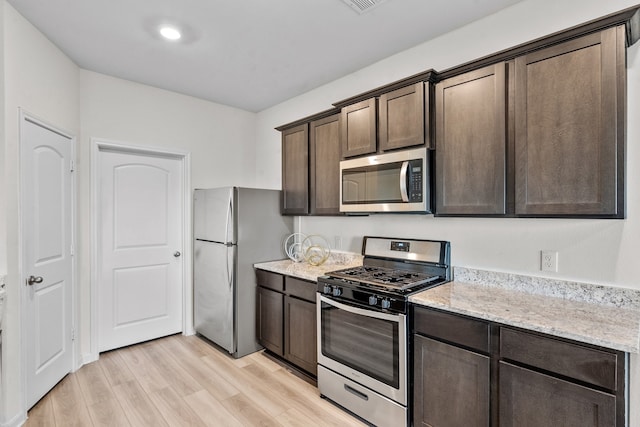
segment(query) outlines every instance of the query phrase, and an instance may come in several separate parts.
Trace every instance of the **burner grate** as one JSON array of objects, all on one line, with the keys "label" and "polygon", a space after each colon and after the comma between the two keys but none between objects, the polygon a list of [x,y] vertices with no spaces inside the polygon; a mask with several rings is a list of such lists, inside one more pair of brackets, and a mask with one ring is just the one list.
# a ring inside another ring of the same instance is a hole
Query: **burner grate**
[{"label": "burner grate", "polygon": [[336,278],[352,280],[373,285],[396,289],[405,289],[425,284],[439,279],[440,277],[422,273],[404,270],[400,270],[373,266],[358,267],[335,271],[327,273],[328,276]]}]

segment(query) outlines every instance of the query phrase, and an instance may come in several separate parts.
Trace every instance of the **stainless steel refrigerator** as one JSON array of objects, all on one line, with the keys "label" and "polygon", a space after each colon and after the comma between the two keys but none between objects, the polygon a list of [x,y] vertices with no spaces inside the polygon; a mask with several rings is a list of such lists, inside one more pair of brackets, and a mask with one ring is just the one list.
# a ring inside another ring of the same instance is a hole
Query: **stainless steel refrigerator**
[{"label": "stainless steel refrigerator", "polygon": [[286,258],[283,248],[284,240],[293,230],[293,218],[280,215],[280,191],[233,187],[211,189],[195,189],[194,194],[194,323],[196,332],[223,348],[235,357],[240,357],[261,349],[256,339],[256,281],[253,267],[254,263]]}]

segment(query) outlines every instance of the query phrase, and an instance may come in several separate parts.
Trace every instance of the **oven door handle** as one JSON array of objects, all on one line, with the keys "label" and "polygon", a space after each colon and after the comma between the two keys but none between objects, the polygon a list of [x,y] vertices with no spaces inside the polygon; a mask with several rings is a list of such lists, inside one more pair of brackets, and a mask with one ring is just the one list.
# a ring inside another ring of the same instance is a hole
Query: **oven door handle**
[{"label": "oven door handle", "polygon": [[407,316],[403,314],[393,314],[383,313],[372,310],[363,309],[349,305],[338,302],[322,295],[319,295],[321,302],[324,302],[339,309],[355,314],[361,315],[367,317],[369,317],[397,322],[398,322]]}]

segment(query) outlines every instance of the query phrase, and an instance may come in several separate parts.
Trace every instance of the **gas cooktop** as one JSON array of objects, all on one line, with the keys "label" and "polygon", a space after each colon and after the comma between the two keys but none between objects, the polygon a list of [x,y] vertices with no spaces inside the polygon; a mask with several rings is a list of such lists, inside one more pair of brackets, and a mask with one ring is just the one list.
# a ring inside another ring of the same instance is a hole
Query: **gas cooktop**
[{"label": "gas cooktop", "polygon": [[440,276],[405,270],[395,269],[376,266],[367,266],[363,266],[328,272],[326,275],[333,278],[350,280],[390,289],[405,290],[418,286],[422,286],[442,278]]}]

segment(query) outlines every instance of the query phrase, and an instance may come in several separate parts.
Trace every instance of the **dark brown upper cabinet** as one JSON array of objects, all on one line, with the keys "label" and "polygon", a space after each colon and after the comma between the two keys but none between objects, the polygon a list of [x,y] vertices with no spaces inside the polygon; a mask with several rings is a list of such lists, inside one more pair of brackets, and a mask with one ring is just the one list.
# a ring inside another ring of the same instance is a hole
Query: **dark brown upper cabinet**
[{"label": "dark brown upper cabinet", "polygon": [[282,186],[283,192],[282,213],[290,215],[305,215],[309,213],[309,165],[308,124],[305,123],[282,131]]},{"label": "dark brown upper cabinet", "polygon": [[427,141],[430,142],[429,133],[429,116],[430,110],[428,89],[432,86],[420,82],[415,84],[382,94],[379,99],[379,112],[378,116],[379,130],[378,138],[380,151],[385,151],[422,145]]},{"label": "dark brown upper cabinet", "polygon": [[312,215],[340,215],[339,205],[340,189],[339,164],[341,157],[340,132],[340,113],[328,117],[310,122],[310,204],[310,211]]},{"label": "dark brown upper cabinet", "polygon": [[341,108],[341,132],[342,158],[351,157],[375,153],[377,150],[377,99],[373,98],[351,105]]},{"label": "dark brown upper cabinet", "polygon": [[[430,145],[430,101],[432,97],[432,85],[428,81],[434,80],[435,72],[429,71],[355,97],[351,98],[354,102],[347,105],[341,103],[333,104],[337,106],[342,105],[341,114],[341,133],[342,157],[347,158],[422,145]],[[361,99],[365,96],[371,96],[366,99]]]},{"label": "dark brown upper cabinet", "polygon": [[524,55],[515,59],[515,198],[516,214],[520,216],[578,216],[624,218],[624,164],[626,74],[625,61],[625,26],[617,26]]},{"label": "dark brown upper cabinet", "polygon": [[446,215],[505,215],[507,206],[506,189],[507,157],[507,128],[506,123],[507,95],[506,63],[501,63],[462,74],[442,81],[436,85],[435,93],[436,197],[436,213]]}]

